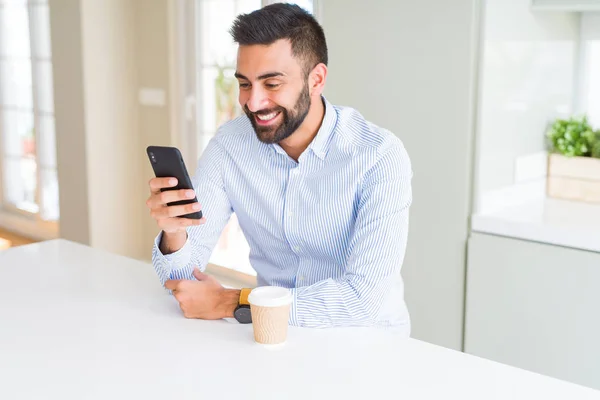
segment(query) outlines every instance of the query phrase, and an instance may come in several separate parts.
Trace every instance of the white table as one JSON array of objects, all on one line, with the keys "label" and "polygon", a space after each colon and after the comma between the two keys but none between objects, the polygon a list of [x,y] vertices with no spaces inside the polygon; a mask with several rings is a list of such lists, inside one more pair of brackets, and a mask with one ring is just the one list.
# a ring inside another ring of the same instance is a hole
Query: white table
[{"label": "white table", "polygon": [[62,240],[58,240],[0,251],[0,275],[2,282],[0,293],[0,399],[335,399],[528,399],[600,399],[600,392],[478,358],[412,339],[401,339],[389,333],[368,329],[343,329],[315,330],[291,328],[287,345],[278,351],[267,350],[253,343],[251,327],[220,321],[187,320],[183,318],[174,299],[163,291],[150,265]]}]

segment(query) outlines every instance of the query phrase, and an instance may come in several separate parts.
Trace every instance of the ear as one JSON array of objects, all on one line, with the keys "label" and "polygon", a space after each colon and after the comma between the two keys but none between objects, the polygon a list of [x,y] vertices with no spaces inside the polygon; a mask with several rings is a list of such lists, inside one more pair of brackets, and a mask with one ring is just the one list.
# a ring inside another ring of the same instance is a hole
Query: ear
[{"label": "ear", "polygon": [[309,83],[309,88],[311,97],[320,97],[324,89],[325,84],[328,70],[326,65],[322,63],[318,63],[313,69],[310,73],[308,81]]}]

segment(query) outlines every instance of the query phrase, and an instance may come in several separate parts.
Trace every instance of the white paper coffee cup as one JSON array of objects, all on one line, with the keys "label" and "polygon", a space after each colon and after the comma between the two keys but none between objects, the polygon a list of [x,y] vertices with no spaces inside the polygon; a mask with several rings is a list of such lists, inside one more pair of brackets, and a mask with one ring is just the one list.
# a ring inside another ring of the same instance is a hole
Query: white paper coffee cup
[{"label": "white paper coffee cup", "polygon": [[281,345],[287,340],[288,324],[291,304],[293,301],[293,296],[290,290],[285,288],[272,286],[266,286],[253,289],[248,298],[251,307],[252,321],[255,342],[266,345]]}]

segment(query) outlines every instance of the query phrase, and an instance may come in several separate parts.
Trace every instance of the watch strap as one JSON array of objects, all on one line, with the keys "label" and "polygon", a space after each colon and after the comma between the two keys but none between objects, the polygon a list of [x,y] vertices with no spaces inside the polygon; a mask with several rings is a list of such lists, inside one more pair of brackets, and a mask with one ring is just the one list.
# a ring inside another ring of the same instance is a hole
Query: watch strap
[{"label": "watch strap", "polygon": [[240,294],[238,302],[239,305],[249,305],[248,298],[249,295],[252,290],[253,289],[247,288],[243,288],[240,290]]}]

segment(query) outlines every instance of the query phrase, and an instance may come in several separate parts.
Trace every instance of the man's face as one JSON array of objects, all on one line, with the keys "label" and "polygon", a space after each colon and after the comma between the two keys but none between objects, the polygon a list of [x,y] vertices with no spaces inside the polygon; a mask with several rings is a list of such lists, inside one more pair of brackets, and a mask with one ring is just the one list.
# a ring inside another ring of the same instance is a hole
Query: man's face
[{"label": "man's face", "polygon": [[239,82],[239,102],[252,124],[259,140],[265,143],[278,143],[293,134],[303,122],[309,110],[311,101],[307,81],[301,63],[292,55],[290,42],[286,40],[280,40],[270,45],[259,45],[239,46],[236,76]]}]

